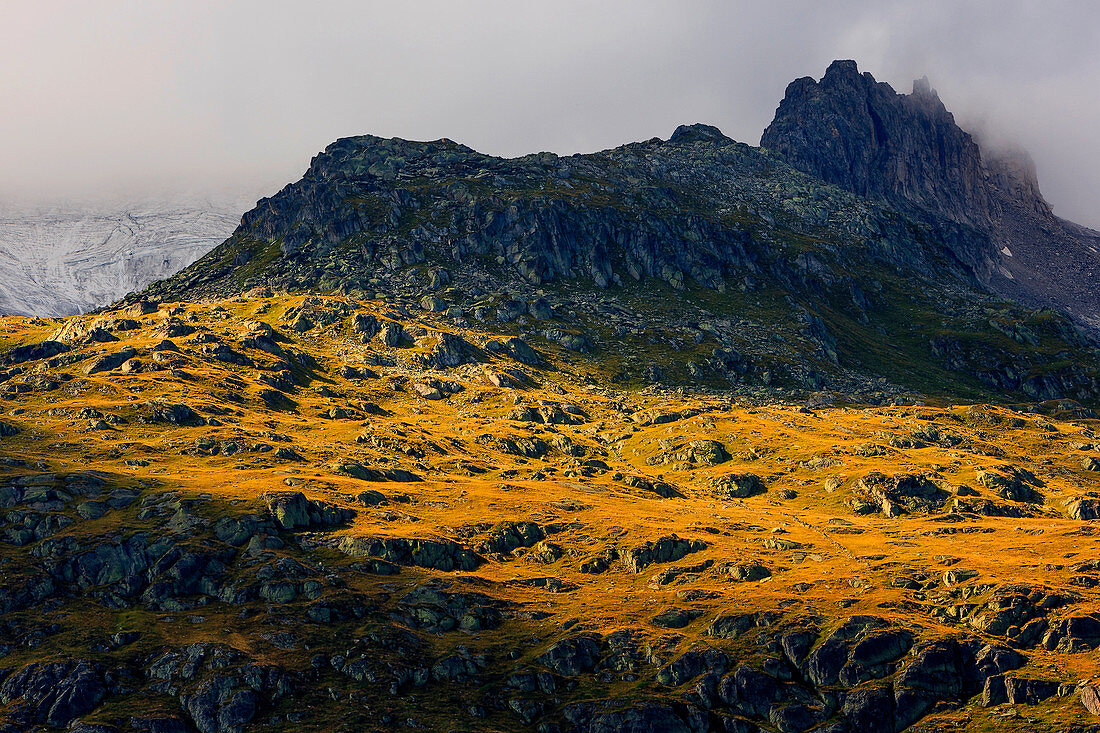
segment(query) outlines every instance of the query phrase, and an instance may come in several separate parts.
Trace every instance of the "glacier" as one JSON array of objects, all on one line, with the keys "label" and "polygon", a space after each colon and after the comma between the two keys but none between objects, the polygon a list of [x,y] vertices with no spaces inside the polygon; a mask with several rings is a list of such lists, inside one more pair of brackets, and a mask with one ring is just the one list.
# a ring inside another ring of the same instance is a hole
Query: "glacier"
[{"label": "glacier", "polygon": [[83,313],[103,305],[181,270],[230,236],[240,221],[241,213],[252,206],[243,196],[227,196],[223,198],[176,197],[160,200],[28,205],[9,202],[0,206],[0,315],[61,316]]}]

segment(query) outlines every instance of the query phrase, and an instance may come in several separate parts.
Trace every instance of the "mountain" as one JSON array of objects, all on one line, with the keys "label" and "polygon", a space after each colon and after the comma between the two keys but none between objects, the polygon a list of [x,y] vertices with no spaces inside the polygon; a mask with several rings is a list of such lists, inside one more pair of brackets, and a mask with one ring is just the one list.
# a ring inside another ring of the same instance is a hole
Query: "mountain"
[{"label": "mountain", "polygon": [[791,83],[760,143],[796,168],[859,195],[888,203],[934,226],[983,284],[1000,294],[1033,307],[1048,307],[1067,312],[1088,329],[1100,329],[1100,291],[1095,286],[1095,273],[1100,272],[1100,233],[1056,217],[1039,190],[1034,163],[1024,150],[984,146],[958,126],[926,79],[915,81],[911,95],[899,94],[867,73],[860,74],[854,61],[835,61],[819,82],[806,76]]},{"label": "mountain", "polygon": [[[563,733],[899,733],[903,731],[1100,731],[1100,453],[1096,343],[1065,313],[1021,305],[993,291],[980,266],[1005,191],[1024,205],[1039,195],[1026,164],[980,162],[969,199],[927,159],[901,196],[859,165],[838,185],[797,169],[777,151],[739,144],[708,125],[683,125],[670,136],[587,155],[492,158],[448,140],[416,142],[367,136],[339,140],[314,159],[303,178],[257,204],[226,241],[179,273],[93,312],[66,318],[0,317],[0,732],[145,733],[436,731]],[[928,136],[920,110],[882,125],[906,133],[918,157]],[[954,171],[978,152],[939,115]]]},{"label": "mountain", "polygon": [[510,159],[487,156],[451,141],[419,142],[364,136],[337,141],[314,159],[303,178],[246,213],[233,236],[184,271],[130,298],[169,300],[235,296],[261,286],[283,291],[338,292],[433,311],[458,324],[519,320],[524,338],[565,343],[605,365],[621,384],[691,385],[751,392],[767,387],[814,391],[824,388],[881,400],[902,392],[1008,399],[1072,398],[1094,403],[1098,394],[1095,350],[1070,320],[1054,311],[1032,311],[989,293],[973,263],[986,239],[974,228],[851,193],[795,169],[772,153],[733,141],[712,126],[679,127],[668,140],[655,139],[587,155],[563,157],[545,153]]},{"label": "mountain", "polygon": [[0,209],[0,314],[58,316],[84,312],[105,305],[189,265],[227,237],[239,223],[243,203],[235,200],[194,200],[181,197],[173,200],[53,206],[55,207],[8,205]]}]

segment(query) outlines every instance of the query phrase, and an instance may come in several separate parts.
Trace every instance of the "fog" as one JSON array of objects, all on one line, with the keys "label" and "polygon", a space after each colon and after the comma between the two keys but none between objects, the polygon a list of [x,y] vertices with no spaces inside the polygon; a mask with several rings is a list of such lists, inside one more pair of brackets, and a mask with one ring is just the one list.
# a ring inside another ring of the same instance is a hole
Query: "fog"
[{"label": "fog", "polygon": [[590,151],[670,133],[681,122],[708,122],[737,139],[756,144],[791,79],[820,75],[833,58],[855,58],[862,69],[908,93],[913,79],[926,74],[956,118],[1023,145],[1034,157],[1044,193],[1060,215],[1100,228],[1100,137],[1100,6],[1090,2],[730,2],[570,1],[297,2],[255,1],[63,2],[28,0],[0,4],[0,100],[0,196],[5,200],[79,199],[130,192],[186,190],[207,193],[271,192],[300,176],[312,156],[337,137],[366,133],[420,139],[452,138],[484,152],[508,156],[546,150],[562,153]]}]

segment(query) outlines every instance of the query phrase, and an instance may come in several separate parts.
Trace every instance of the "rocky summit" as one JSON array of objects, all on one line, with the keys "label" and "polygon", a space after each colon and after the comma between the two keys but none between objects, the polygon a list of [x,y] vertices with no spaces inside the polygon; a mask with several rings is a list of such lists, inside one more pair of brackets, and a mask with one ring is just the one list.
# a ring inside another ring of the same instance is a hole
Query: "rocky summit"
[{"label": "rocky summit", "polygon": [[925,77],[915,82],[910,95],[899,94],[867,73],[860,74],[854,61],[834,61],[820,81],[807,77],[791,82],[771,124],[764,132],[760,143],[800,170],[865,197],[889,203],[929,224],[984,285],[1007,297],[1038,307],[1052,307],[1069,313],[1091,330],[1100,326],[1100,296],[1094,286],[1094,274],[1100,264],[1100,233],[1056,217],[1039,190],[1034,163],[1024,150],[986,145],[959,127]]},{"label": "rocky summit", "polygon": [[[339,140],[314,159],[304,177],[256,205],[229,239],[184,271],[94,313],[63,319],[6,317],[0,328],[0,732],[201,733],[376,731],[587,733],[897,733],[901,731],[1100,731],[1100,393],[1095,335],[1083,313],[1064,302],[1013,295],[984,260],[1008,225],[1087,235],[1051,217],[1025,164],[1006,169],[957,126],[926,84],[903,96],[840,61],[820,80],[795,81],[759,149],[736,142],[706,124],[591,155],[491,158],[456,143],[358,137]],[[1021,263],[1057,240],[1021,238],[1011,246]],[[1009,216],[1006,191],[1027,213]]]}]

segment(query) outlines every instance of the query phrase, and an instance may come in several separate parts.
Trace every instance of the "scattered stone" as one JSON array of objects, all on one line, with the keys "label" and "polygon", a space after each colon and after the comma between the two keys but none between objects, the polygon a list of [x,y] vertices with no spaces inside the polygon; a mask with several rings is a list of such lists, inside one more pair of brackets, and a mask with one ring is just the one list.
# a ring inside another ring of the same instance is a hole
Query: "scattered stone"
[{"label": "scattered stone", "polygon": [[472,571],[485,562],[483,557],[455,542],[443,539],[389,538],[370,538],[351,535],[345,537],[338,543],[338,549],[351,557],[377,557],[397,565],[422,567],[445,571],[459,570]]},{"label": "scattered stone", "polygon": [[563,676],[572,677],[594,669],[599,660],[600,647],[597,637],[589,636],[565,638],[555,643],[535,660],[541,664]]},{"label": "scattered stone", "polygon": [[731,577],[734,581],[741,582],[749,582],[762,580],[773,575],[769,569],[758,563],[738,563],[736,564],[722,564],[717,567],[719,571]]},{"label": "scattered stone", "polygon": [[766,488],[763,482],[757,475],[750,473],[734,473],[724,475],[711,480],[711,485],[717,497],[726,499],[751,497],[765,492]]},{"label": "scattered stone", "polygon": [[442,400],[444,397],[443,393],[438,389],[429,385],[422,383],[415,383],[411,386],[417,395],[424,399],[431,400]]},{"label": "scattered stone", "polygon": [[86,375],[90,375],[101,372],[107,371],[111,371],[118,368],[128,361],[136,356],[136,350],[131,347],[127,347],[119,351],[107,354],[99,357],[84,367],[82,371]]},{"label": "scattered stone", "polygon": [[630,549],[621,556],[622,563],[633,573],[640,573],[648,566],[655,563],[671,562],[682,558],[688,554],[708,548],[708,543],[702,541],[682,539],[674,534],[647,542],[643,545]]}]

